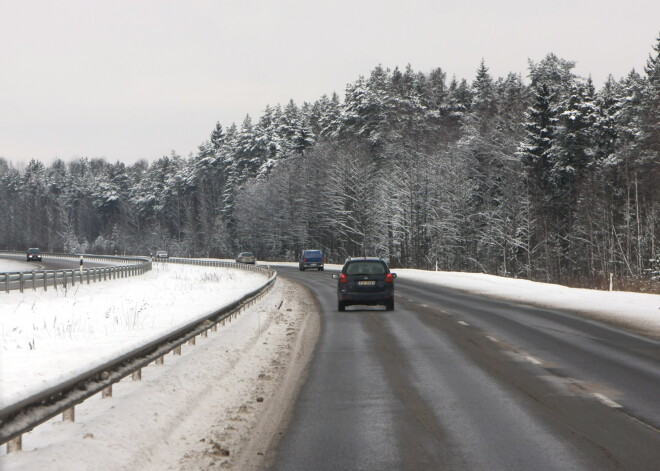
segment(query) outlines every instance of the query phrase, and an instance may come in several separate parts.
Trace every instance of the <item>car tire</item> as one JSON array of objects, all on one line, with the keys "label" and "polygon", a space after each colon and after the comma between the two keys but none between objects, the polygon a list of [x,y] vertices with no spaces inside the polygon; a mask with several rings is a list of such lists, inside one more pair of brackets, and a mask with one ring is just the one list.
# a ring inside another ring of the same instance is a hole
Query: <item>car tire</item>
[{"label": "car tire", "polygon": [[338,311],[342,311],[341,312],[345,311],[346,306],[344,302],[340,301],[338,301]]},{"label": "car tire", "polygon": [[387,301],[386,302],[386,310],[389,311],[393,311],[394,309],[394,300],[392,299]]},{"label": "car tire", "polygon": [[304,273],[305,269],[304,267],[300,267],[300,271],[303,271]]},{"label": "car tire", "polygon": [[324,268],[323,267],[319,267],[318,270],[320,271],[324,271]]}]

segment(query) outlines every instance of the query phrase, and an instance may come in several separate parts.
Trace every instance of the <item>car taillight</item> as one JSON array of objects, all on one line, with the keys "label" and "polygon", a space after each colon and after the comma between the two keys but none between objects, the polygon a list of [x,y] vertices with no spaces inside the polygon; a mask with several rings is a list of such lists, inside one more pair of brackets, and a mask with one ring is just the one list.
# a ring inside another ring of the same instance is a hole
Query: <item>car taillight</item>
[{"label": "car taillight", "polygon": [[339,278],[339,283],[342,284],[346,284],[347,282],[347,276],[345,274],[341,274]]},{"label": "car taillight", "polygon": [[307,258],[305,256],[303,259],[304,264],[305,263],[307,262]]},{"label": "car taillight", "polygon": [[324,264],[324,257],[321,258],[321,263]]},{"label": "car taillight", "polygon": [[392,283],[393,281],[393,277],[391,273],[387,273],[385,277],[385,282],[388,283]]}]

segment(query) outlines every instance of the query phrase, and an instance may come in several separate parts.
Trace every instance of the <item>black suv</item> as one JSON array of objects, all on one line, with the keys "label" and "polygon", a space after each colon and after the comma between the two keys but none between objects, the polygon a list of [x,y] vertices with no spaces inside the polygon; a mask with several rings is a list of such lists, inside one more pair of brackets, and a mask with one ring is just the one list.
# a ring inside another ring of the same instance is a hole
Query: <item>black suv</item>
[{"label": "black suv", "polygon": [[387,310],[394,310],[394,280],[397,274],[391,273],[386,262],[380,258],[366,257],[352,258],[346,260],[340,275],[334,274],[333,278],[338,279],[337,295],[338,299],[338,311],[344,311],[346,306],[353,305],[385,305]]},{"label": "black suv", "polygon": [[29,262],[33,260],[42,261],[42,257],[41,252],[39,248],[29,248],[27,251],[27,261]]}]

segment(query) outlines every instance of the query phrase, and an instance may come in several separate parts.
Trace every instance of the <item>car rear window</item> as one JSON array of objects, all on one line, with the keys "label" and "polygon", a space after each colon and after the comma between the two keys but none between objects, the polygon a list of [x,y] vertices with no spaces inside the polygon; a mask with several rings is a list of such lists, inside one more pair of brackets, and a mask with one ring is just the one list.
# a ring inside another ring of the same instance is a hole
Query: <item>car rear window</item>
[{"label": "car rear window", "polygon": [[347,268],[346,273],[350,275],[365,274],[386,274],[386,268],[384,264],[380,262],[374,261],[360,261],[349,263]]},{"label": "car rear window", "polygon": [[309,250],[311,251],[306,251],[305,254],[307,256],[322,256],[322,252],[318,250]]}]

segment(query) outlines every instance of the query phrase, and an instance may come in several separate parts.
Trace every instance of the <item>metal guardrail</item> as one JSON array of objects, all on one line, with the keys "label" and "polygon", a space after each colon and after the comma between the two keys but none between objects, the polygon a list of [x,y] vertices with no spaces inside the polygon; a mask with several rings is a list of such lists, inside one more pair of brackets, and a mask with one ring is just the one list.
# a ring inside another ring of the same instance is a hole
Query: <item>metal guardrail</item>
[{"label": "metal guardrail", "polygon": [[111,391],[112,385],[130,375],[139,375],[142,368],[155,361],[162,363],[163,357],[171,351],[180,354],[181,345],[187,342],[193,342],[197,335],[205,335],[210,330],[215,330],[218,324],[237,315],[244,308],[251,305],[267,293],[276,280],[277,272],[268,267],[256,266],[208,260],[169,259],[169,263],[176,263],[235,268],[262,273],[267,276],[266,282],[258,288],[246,294],[240,299],[211,314],[198,319],[178,329],[120,356],[112,361],[102,364],[64,382],[18,402],[0,409],[0,445],[8,442],[8,452],[21,450],[21,435],[61,413],[73,420],[73,407],[101,391]]},{"label": "metal guardrail", "polygon": [[[8,293],[12,289],[17,289],[24,293],[25,288],[35,290],[39,287],[47,291],[49,284],[55,288],[61,287],[66,288],[70,285],[74,286],[77,282],[81,284],[85,282],[89,284],[95,282],[140,275],[152,269],[152,263],[150,257],[132,257],[80,254],[76,255],[53,253],[43,253],[44,257],[77,260],[81,257],[87,261],[124,262],[129,264],[103,267],[66,269],[54,270],[42,270],[7,272],[0,273],[0,289]],[[0,251],[0,254],[13,255],[25,255],[21,252]]]}]

